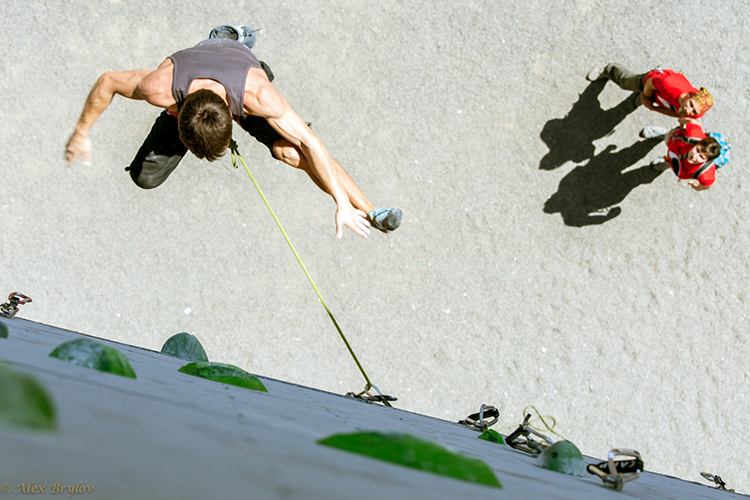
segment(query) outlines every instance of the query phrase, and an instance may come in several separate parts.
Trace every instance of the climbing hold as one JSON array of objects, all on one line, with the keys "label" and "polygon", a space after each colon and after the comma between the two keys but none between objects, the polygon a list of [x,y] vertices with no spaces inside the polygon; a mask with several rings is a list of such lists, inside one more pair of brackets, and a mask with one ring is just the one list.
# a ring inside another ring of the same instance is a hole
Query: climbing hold
[{"label": "climbing hold", "polygon": [[585,469],[585,463],[582,454],[574,444],[566,440],[557,442],[546,448],[536,460],[536,464],[541,467],[554,471],[570,475],[582,476]]},{"label": "climbing hold", "polygon": [[268,392],[265,386],[258,378],[235,366],[227,364],[208,362],[199,362],[195,363],[191,363],[180,368],[178,371],[190,375],[199,377],[218,382],[263,392]]},{"label": "climbing hold", "polygon": [[406,434],[396,433],[363,432],[348,434],[337,434],[316,441],[321,444],[377,459],[420,470],[465,481],[501,488],[502,486],[490,468],[482,460],[450,452],[438,444]]},{"label": "climbing hold", "polygon": [[56,428],[56,411],[52,400],[42,385],[33,377],[17,371],[4,363],[0,363],[0,423],[18,427],[47,430],[52,430]]},{"label": "climbing hold", "polygon": [[480,439],[495,443],[506,445],[505,441],[502,435],[498,432],[491,429],[487,429],[480,435],[477,437]]},{"label": "climbing hold", "polygon": [[208,357],[201,343],[195,336],[185,332],[181,332],[170,337],[161,348],[161,352],[175,356],[181,357],[200,362],[209,362]]},{"label": "climbing hold", "polygon": [[79,338],[59,345],[48,356],[66,361],[81,367],[93,369],[100,371],[135,379],[136,375],[127,358],[118,350],[95,341],[85,338]]}]

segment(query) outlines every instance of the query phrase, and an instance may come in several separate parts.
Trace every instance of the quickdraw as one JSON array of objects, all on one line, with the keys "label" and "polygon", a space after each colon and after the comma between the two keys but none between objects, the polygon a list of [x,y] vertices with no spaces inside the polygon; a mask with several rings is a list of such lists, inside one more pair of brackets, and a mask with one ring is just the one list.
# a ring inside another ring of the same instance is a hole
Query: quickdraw
[{"label": "quickdraw", "polygon": [[[499,415],[499,411],[493,406],[482,404],[478,413],[467,416],[465,420],[461,420],[457,423],[472,427],[481,432],[485,431],[489,427],[493,425],[498,421]],[[485,421],[485,416],[489,416],[493,419],[489,421]]]},{"label": "quickdraw", "polygon": [[700,472],[701,476],[710,481],[714,482],[716,489],[724,490],[732,492],[736,491],[733,489],[727,489],[725,483],[720,476],[705,472]]},{"label": "quickdraw", "polygon": [[[644,469],[644,464],[639,453],[635,450],[619,449],[613,449],[609,452],[607,461],[596,464],[589,464],[586,469],[591,474],[596,475],[602,479],[605,486],[611,487],[618,491],[622,489],[625,482],[631,481],[637,478]],[[614,460],[618,456],[622,456],[629,457],[625,459]]]},{"label": "quickdraw", "polygon": [[[358,393],[350,392],[346,393],[346,396],[361,400],[370,403],[381,403],[386,406],[390,407],[392,406],[388,402],[397,401],[397,398],[392,396],[382,394],[378,388],[370,384],[367,384],[362,392]],[[373,388],[378,394],[372,394],[368,391]]]},{"label": "quickdraw", "polygon": [[[513,448],[535,456],[541,454],[545,448],[555,443],[551,439],[537,431],[528,423],[531,417],[530,413],[526,415],[522,424],[506,438],[506,443]],[[533,434],[544,441],[536,441],[529,436]]]},{"label": "quickdraw", "polygon": [[0,315],[9,318],[13,317],[18,311],[18,306],[33,302],[31,298],[17,292],[13,292],[9,295],[8,300],[9,302],[0,305]]}]

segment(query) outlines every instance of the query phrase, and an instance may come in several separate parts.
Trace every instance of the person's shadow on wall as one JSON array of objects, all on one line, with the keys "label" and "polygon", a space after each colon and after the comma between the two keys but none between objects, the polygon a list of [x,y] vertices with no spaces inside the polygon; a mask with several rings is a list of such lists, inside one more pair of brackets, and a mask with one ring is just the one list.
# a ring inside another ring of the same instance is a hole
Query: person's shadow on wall
[{"label": "person's shadow on wall", "polygon": [[549,153],[542,158],[539,168],[543,170],[553,170],[561,166],[568,161],[580,163],[590,159],[594,156],[595,150],[594,141],[602,138],[612,133],[614,129],[627,115],[636,110],[640,100],[640,93],[633,93],[615,107],[608,110],[602,110],[598,97],[608,80],[604,79],[589,84],[566,117],[561,119],[552,119],[545,124],[540,136],[549,149]]},{"label": "person's shadow on wall", "polygon": [[554,170],[569,161],[579,163],[589,160],[586,164],[575,168],[562,179],[556,192],[546,201],[543,211],[549,214],[560,213],[566,225],[576,227],[604,223],[620,215],[621,209],[617,204],[623,201],[632,190],[639,185],[651,183],[661,172],[654,171],[649,165],[624,172],[643,159],[662,139],[643,140],[615,153],[616,145],[610,145],[602,152],[595,156],[595,141],[611,134],[617,125],[640,105],[640,93],[633,93],[613,108],[606,110],[601,108],[598,98],[608,80],[598,80],[588,86],[565,118],[549,120],[539,135],[549,148],[549,153],[542,158],[539,168],[543,170]]},{"label": "person's shadow on wall", "polygon": [[641,185],[650,183],[663,172],[653,170],[649,165],[623,172],[646,156],[654,147],[660,143],[661,139],[641,140],[627,148],[614,153],[615,145],[610,145],[584,165],[575,168],[561,180],[557,191],[547,201],[544,206],[544,212],[549,214],[560,213],[566,225],[576,227],[605,223],[621,214],[621,208],[617,204],[621,203],[633,189]]}]

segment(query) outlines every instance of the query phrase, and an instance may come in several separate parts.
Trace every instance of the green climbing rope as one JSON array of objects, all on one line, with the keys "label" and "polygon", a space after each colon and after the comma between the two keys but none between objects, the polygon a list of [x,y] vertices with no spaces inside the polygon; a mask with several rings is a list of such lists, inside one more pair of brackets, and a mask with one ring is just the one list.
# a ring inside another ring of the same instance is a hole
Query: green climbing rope
[{"label": "green climbing rope", "polygon": [[[238,150],[238,144],[232,139],[229,145],[233,167],[238,168],[236,161],[236,157],[238,157],[268,209],[299,263],[323,306],[328,314],[365,380],[367,384],[363,393],[368,391],[371,387],[377,389],[371,382],[335,318],[331,312],[293,245],[291,241],[258,184]],[[387,401],[383,401],[385,405],[390,406]]]},{"label": "green climbing rope", "polygon": [[[557,424],[556,419],[550,415],[543,416],[534,405],[527,405],[523,411],[523,415],[527,415],[531,409],[538,417],[529,421],[529,427],[540,432],[549,432],[566,441],[566,438],[554,430]],[[514,429],[517,427],[515,426],[500,427],[499,430],[507,430]],[[530,423],[536,421],[542,422],[543,426],[538,427]],[[551,421],[551,425],[547,422],[547,418]]]}]

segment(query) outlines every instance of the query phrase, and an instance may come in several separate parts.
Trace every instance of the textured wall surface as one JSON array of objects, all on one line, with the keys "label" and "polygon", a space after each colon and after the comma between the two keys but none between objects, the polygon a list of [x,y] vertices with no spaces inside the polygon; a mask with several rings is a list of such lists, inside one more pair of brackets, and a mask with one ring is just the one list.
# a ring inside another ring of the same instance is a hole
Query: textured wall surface
[{"label": "textured wall surface", "polygon": [[[363,379],[249,179],[226,158],[211,164],[188,156],[163,186],[151,191],[139,190],[124,171],[160,110],[117,96],[92,129],[93,165],[64,167],[63,151],[92,85],[103,71],[157,67],[168,54],[201,41],[214,25],[229,23],[261,28],[255,52],[276,73],[275,85],[377,206],[400,206],[406,215],[399,231],[362,240],[348,230],[341,241],[334,237],[334,203],[302,173],[273,160],[264,149],[236,127],[240,149],[374,384],[398,398],[400,408],[456,422],[485,403],[501,408],[500,427],[515,427],[528,403],[557,418],[557,430],[591,456],[603,456],[614,446],[640,450],[650,470],[701,482],[700,471],[716,473],[739,491],[750,492],[750,475],[735,451],[750,431],[750,385],[747,362],[750,249],[747,168],[742,146],[748,142],[749,10],[747,3],[722,0],[707,6],[676,1],[460,2],[243,1],[231,2],[71,2],[53,0],[0,3],[0,26],[6,35],[0,47],[0,170],[0,293],[21,292],[35,299],[18,313],[23,318],[156,350],[174,333],[186,330],[202,339],[209,356],[258,374],[341,394],[362,389]],[[662,144],[642,142],[637,133],[647,124],[673,125],[673,120],[631,105],[631,95],[612,84],[584,80],[593,65],[612,60],[642,72],[659,65],[674,68],[713,93],[717,105],[702,119],[705,128],[727,134],[733,145],[733,160],[710,190],[698,194],[668,171],[657,176],[644,166],[666,150]]]},{"label": "textured wall surface", "polygon": [[[711,487],[648,472],[625,484],[621,493],[605,487],[600,479],[586,472],[582,478],[539,468],[536,458],[510,447],[478,439],[479,432],[462,425],[271,379],[261,379],[269,392],[261,392],[194,377],[177,371],[189,361],[123,344],[102,342],[124,354],[135,371],[136,380],[78,366],[47,356],[57,345],[82,335],[46,325],[15,319],[8,321],[9,338],[0,340],[4,360],[0,366],[32,376],[44,387],[55,407],[58,427],[53,431],[31,431],[0,425],[3,453],[0,457],[0,491],[13,497],[43,486],[45,495],[76,493],[90,498],[185,498],[322,499],[381,499],[385,490],[391,498],[485,499],[535,497],[576,500],[629,498],[671,500],[728,499],[741,497]],[[454,453],[481,460],[502,485],[501,489],[420,471],[317,444],[320,438],[362,432],[402,433],[438,444]],[[587,463],[599,461],[586,456]]]}]

